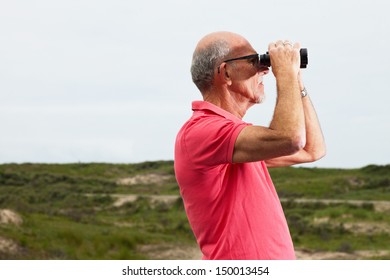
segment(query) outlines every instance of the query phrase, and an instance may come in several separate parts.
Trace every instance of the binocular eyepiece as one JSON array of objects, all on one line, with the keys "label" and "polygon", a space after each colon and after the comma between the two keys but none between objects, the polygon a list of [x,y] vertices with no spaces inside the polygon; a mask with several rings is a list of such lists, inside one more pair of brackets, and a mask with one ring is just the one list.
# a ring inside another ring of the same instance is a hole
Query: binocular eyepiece
[{"label": "binocular eyepiece", "polygon": [[[308,53],[306,48],[302,48],[301,50],[300,48],[300,53],[301,63],[300,68],[306,68],[308,63]],[[260,57],[259,64],[267,67],[271,67],[271,63],[269,54],[268,52],[265,54],[260,55]]]}]

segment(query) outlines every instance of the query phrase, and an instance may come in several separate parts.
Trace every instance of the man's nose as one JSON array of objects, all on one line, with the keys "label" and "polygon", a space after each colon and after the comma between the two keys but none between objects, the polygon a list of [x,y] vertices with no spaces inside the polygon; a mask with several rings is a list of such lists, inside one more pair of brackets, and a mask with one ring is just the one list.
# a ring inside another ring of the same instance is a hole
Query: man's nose
[{"label": "man's nose", "polygon": [[258,71],[260,73],[264,75],[268,74],[269,72],[269,68],[267,67],[260,67]]}]

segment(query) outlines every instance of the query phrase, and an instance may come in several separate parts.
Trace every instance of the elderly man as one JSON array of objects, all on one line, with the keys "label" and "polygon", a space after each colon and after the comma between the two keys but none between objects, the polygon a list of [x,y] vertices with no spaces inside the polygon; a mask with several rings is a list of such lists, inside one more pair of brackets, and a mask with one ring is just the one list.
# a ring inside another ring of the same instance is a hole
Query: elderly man
[{"label": "elderly man", "polygon": [[325,155],[325,146],[323,137],[315,111],[301,79],[300,70],[300,44],[281,41],[270,43],[268,47],[272,68],[272,72],[276,79],[277,99],[273,117],[269,127],[251,125],[242,120],[246,112],[252,105],[261,103],[264,97],[263,76],[269,73],[269,68],[259,65],[259,56],[247,40],[240,35],[228,32],[216,32],[208,35],[201,39],[194,52],[191,69],[192,78],[202,95],[204,101],[194,101],[192,105],[193,115],[183,126],[177,136],[175,147],[175,172],[190,224],[205,259],[295,259],[294,248],[282,207],[267,169],[267,167],[285,166],[318,160]]}]

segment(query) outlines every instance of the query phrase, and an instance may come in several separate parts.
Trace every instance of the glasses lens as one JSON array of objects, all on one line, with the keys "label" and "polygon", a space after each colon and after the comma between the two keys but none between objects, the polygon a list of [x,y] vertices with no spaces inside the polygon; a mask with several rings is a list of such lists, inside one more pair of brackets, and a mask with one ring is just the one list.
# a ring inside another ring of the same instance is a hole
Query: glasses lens
[{"label": "glasses lens", "polygon": [[249,61],[252,65],[257,67],[259,64],[259,56],[257,55],[249,59]]},{"label": "glasses lens", "polygon": [[251,64],[259,70],[266,70],[269,68],[264,66],[260,65],[260,59],[258,54],[252,54],[254,55],[250,55],[236,58],[229,59],[224,61],[225,62],[229,62],[241,60],[245,60],[249,63]]}]

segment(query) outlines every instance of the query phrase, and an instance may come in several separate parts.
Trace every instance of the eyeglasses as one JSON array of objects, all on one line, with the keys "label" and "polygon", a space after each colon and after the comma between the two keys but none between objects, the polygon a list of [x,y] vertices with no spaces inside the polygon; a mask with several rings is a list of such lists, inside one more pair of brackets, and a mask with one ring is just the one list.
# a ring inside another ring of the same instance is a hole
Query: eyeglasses
[{"label": "eyeglasses", "polygon": [[[234,58],[223,61],[224,63],[240,60],[247,60],[254,66],[258,68],[260,68],[259,61],[259,54],[254,54],[250,55]],[[218,66],[218,73],[220,73],[220,66]]]},{"label": "eyeglasses", "polygon": [[244,56],[242,57],[234,58],[223,61],[224,62],[229,62],[239,60],[250,60],[251,63],[256,64],[259,62],[259,54],[253,54],[251,55]]}]

